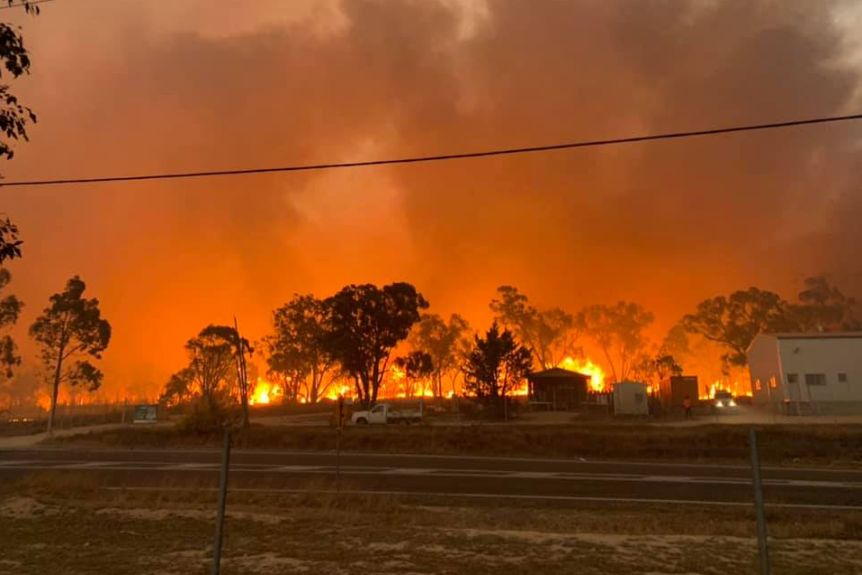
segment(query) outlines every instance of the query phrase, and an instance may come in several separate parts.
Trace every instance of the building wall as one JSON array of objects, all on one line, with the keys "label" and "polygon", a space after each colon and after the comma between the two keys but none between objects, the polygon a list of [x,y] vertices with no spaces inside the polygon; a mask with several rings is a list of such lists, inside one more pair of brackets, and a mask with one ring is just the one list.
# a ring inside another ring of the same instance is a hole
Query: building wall
[{"label": "building wall", "polygon": [[[804,339],[779,339],[778,344],[783,375],[783,383],[789,399],[812,403],[862,401],[862,337],[834,338],[823,337]],[[823,385],[812,385],[806,381],[806,375],[816,376],[810,379],[822,379]],[[844,374],[845,381],[840,381],[839,374]],[[795,374],[797,383],[790,383]]]},{"label": "building wall", "polygon": [[784,388],[781,384],[783,377],[781,370],[778,341],[775,336],[767,335],[759,335],[755,339],[748,351],[748,362],[752,388],[753,402],[757,404],[762,404],[782,402],[784,398]]}]

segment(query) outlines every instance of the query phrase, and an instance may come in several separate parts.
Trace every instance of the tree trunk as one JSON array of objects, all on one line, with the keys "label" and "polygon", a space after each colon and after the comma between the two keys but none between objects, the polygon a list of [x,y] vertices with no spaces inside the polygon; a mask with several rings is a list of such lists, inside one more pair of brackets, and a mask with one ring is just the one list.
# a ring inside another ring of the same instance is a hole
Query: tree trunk
[{"label": "tree trunk", "polygon": [[63,355],[64,350],[61,346],[58,356],[53,382],[51,402],[51,406],[47,428],[47,432],[50,437],[53,433],[58,395],[59,388],[62,371]]},{"label": "tree trunk", "polygon": [[[377,397],[379,388],[380,380],[380,374],[379,365],[375,363],[372,371],[370,385],[370,400],[368,406],[369,408],[374,405],[377,401]],[[366,394],[368,395],[368,390],[366,390]]]},{"label": "tree trunk", "polygon": [[317,370],[316,366],[313,366],[311,373],[311,386],[309,390],[309,403],[313,404],[317,403],[320,384],[318,377]]},{"label": "tree trunk", "polygon": [[360,404],[367,408],[370,408],[369,401],[369,394],[368,392],[369,388],[365,374],[361,374],[357,376],[354,376],[354,381],[357,394]]}]

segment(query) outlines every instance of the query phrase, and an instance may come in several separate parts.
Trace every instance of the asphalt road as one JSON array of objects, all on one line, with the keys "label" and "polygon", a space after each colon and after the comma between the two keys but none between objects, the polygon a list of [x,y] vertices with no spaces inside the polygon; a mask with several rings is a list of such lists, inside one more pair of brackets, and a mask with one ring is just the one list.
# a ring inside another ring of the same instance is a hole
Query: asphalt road
[{"label": "asphalt road", "polygon": [[[340,457],[340,475],[346,490],[429,495],[505,501],[518,500],[540,500],[574,504],[585,501],[613,501],[639,503],[697,504],[747,506],[752,502],[751,469],[745,466],[636,462],[344,453]],[[91,473],[104,487],[150,489],[213,488],[217,485],[221,455],[218,450],[106,450],[37,449],[0,451],[0,482],[33,474]],[[234,450],[231,459],[230,488],[236,490],[289,491],[308,489],[310,479],[335,478],[337,457],[332,453]],[[762,468],[767,506],[862,508],[862,471],[813,468]]]}]

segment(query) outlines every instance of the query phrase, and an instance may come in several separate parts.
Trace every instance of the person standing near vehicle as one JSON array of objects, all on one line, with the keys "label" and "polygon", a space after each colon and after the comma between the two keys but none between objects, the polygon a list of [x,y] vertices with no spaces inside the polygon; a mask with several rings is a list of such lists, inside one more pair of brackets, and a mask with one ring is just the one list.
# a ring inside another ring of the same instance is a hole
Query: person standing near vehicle
[{"label": "person standing near vehicle", "polygon": [[692,402],[690,396],[686,395],[683,400],[682,404],[684,411],[685,419],[692,419]]}]

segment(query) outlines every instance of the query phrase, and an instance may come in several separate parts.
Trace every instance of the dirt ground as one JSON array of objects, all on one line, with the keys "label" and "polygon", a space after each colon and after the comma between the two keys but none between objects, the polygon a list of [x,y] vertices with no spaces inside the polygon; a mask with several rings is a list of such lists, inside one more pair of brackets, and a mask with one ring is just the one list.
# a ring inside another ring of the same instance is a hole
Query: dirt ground
[{"label": "dirt ground", "polygon": [[[640,574],[644,575],[754,573],[757,564],[752,513],[741,508],[577,507],[469,505],[453,500],[414,500],[333,494],[311,484],[311,492],[300,495],[230,494],[222,573],[226,574],[289,573],[509,574],[527,573]],[[208,573],[214,529],[215,493],[200,491],[106,491],[87,484],[86,479],[48,479],[0,488],[0,574],[88,573],[177,575]],[[851,512],[769,512],[773,571],[776,575],[862,573],[862,514]]]}]

